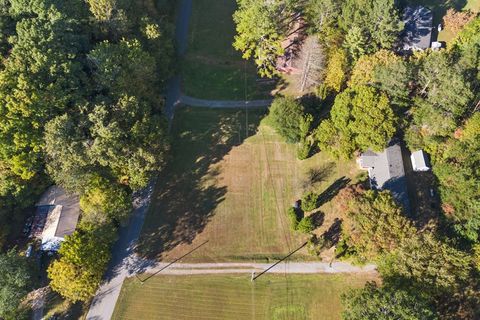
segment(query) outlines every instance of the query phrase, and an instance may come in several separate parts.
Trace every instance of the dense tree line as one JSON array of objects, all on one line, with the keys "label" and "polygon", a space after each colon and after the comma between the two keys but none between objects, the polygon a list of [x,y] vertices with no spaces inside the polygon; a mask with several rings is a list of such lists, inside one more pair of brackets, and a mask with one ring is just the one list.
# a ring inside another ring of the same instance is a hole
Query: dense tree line
[{"label": "dense tree line", "polygon": [[48,269],[53,288],[72,301],[89,299],[94,293],[109,259],[109,249],[114,240],[116,226],[125,222],[131,209],[131,192],[146,186],[151,178],[164,166],[169,147],[161,94],[166,80],[170,76],[173,53],[170,1],[157,6],[151,1],[140,2],[123,0],[86,1],[78,0],[2,0],[0,4],[0,51],[2,58],[0,74],[0,181],[0,247],[8,235],[8,225],[23,209],[32,205],[38,196],[49,184],[56,183],[70,192],[79,194],[82,214],[79,230],[62,245],[60,258]]}]

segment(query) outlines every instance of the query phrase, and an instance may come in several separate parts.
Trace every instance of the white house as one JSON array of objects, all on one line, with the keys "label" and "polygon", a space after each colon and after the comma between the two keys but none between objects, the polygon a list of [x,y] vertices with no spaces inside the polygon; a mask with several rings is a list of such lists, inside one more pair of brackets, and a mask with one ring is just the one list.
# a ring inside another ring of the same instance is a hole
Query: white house
[{"label": "white house", "polygon": [[420,150],[413,152],[411,155],[411,161],[413,169],[413,170],[418,172],[431,170],[430,169],[428,165],[428,161],[426,155],[423,151],[424,150]]},{"label": "white house", "polygon": [[77,225],[80,213],[79,204],[79,198],[75,195],[67,194],[63,188],[56,186],[52,186],[43,194],[37,205],[36,215],[37,225],[38,232],[34,235],[41,240],[41,249],[44,251],[57,251],[67,235],[71,235],[74,232]]}]

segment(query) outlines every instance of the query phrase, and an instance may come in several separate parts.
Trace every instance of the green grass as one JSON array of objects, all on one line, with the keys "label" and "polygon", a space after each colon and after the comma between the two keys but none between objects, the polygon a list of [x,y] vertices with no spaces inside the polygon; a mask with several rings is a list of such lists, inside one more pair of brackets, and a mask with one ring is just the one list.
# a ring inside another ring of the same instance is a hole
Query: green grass
[{"label": "green grass", "polygon": [[[296,146],[286,143],[266,125],[260,123],[265,110],[248,110],[248,120],[245,110],[190,108],[181,108],[176,114],[173,126],[173,158],[158,182],[144,226],[138,251],[148,257],[171,260],[182,255],[200,243],[209,240],[208,244],[184,259],[184,261],[223,261],[252,260],[263,261],[281,256],[303,243],[307,236],[290,231],[286,210],[303,194],[302,182],[308,170],[312,168],[324,170],[323,179],[317,186],[319,194],[343,175],[352,178],[358,173],[354,162],[334,161],[322,152],[305,161],[296,160]],[[322,227],[328,228],[335,215],[328,202],[324,207],[326,215]],[[302,250],[294,259],[313,259]],[[249,125],[247,134],[245,127],[247,120]]]},{"label": "green grass", "polygon": [[287,275],[276,275],[268,274],[251,283],[249,275],[206,275],[184,276],[155,276],[143,284],[132,278],[128,279],[124,284],[112,319],[122,320],[133,319],[145,319],[180,320],[184,319],[207,320],[253,319],[260,320],[302,320],[319,319],[323,320],[340,319],[341,308],[340,295],[351,287],[360,287],[368,280],[373,280],[372,276],[360,275]]},{"label": "green grass", "polygon": [[182,64],[183,90],[185,94],[198,98],[211,99],[225,99],[244,100],[246,87],[247,99],[266,98],[273,87],[257,84],[256,79],[256,69],[252,62],[246,62],[242,59],[241,54],[232,47],[235,33],[235,28],[232,15],[236,8],[236,0],[195,0],[193,3],[192,14],[190,22],[189,39],[186,56]]}]

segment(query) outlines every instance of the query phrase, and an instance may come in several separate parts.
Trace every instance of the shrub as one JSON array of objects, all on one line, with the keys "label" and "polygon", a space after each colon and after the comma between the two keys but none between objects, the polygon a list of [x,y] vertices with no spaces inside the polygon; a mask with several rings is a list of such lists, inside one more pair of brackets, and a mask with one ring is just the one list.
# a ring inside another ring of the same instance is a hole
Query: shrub
[{"label": "shrub", "polygon": [[301,219],[297,226],[297,230],[303,233],[307,234],[311,232],[315,229],[312,218],[308,216]]},{"label": "shrub", "polygon": [[302,139],[302,140],[299,145],[297,151],[297,157],[300,161],[301,160],[307,159],[310,153],[311,147],[311,142],[307,139]]},{"label": "shrub", "polygon": [[289,143],[296,143],[300,141],[301,137],[301,128],[300,128],[304,115],[304,109],[295,99],[288,97],[281,97],[275,99],[271,105],[267,119],[269,125]]},{"label": "shrub", "polygon": [[297,210],[293,207],[290,207],[287,212],[288,217],[290,221],[290,226],[293,231],[297,230],[298,222],[299,224],[298,217],[296,211]]},{"label": "shrub", "polygon": [[309,192],[303,196],[301,206],[303,211],[308,212],[313,210],[316,209],[317,206],[318,194],[317,194],[313,192]]}]

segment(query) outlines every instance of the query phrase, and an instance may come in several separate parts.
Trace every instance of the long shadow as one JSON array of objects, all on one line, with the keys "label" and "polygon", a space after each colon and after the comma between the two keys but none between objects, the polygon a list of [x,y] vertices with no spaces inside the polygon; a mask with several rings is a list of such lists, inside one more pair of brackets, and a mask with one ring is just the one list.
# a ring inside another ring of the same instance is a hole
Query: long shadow
[{"label": "long shadow", "polygon": [[246,115],[244,110],[228,110],[189,108],[180,109],[176,117],[173,129],[173,157],[162,175],[158,179],[150,208],[136,250],[142,258],[151,259],[161,258],[165,253],[182,244],[191,244],[195,238],[205,227],[212,217],[215,209],[224,199],[228,189],[224,186],[218,186],[213,182],[220,173],[217,168],[212,168],[213,164],[218,163],[233,147],[242,143],[246,137],[254,134],[265,111],[259,110],[248,110],[248,131],[246,125]]},{"label": "long shadow", "polygon": [[340,178],[335,181],[324,191],[318,196],[317,203],[317,208],[333,199],[338,193],[341,190],[346,187],[351,180],[347,178],[345,176]]},{"label": "long shadow", "polygon": [[340,219],[336,218],[332,224],[327,231],[324,232],[323,237],[333,246],[337,244],[339,242],[341,233],[341,225],[342,221]]},{"label": "long shadow", "polygon": [[302,187],[305,191],[313,187],[326,180],[332,173],[335,167],[335,165],[333,162],[329,162],[317,168],[312,168],[308,171],[305,179],[302,183]]},{"label": "long shadow", "polygon": [[323,212],[319,211],[317,211],[311,215],[312,221],[314,225],[315,228],[317,228],[321,226],[324,223],[325,215]]}]

